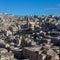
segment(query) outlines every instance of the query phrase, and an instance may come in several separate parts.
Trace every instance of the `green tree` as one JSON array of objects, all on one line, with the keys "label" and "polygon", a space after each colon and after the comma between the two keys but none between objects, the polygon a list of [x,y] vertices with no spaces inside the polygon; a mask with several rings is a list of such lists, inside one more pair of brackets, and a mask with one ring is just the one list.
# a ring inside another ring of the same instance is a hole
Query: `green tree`
[{"label": "green tree", "polygon": [[25,41],[25,37],[23,36],[21,43],[21,47],[26,47],[27,46],[27,42]]}]

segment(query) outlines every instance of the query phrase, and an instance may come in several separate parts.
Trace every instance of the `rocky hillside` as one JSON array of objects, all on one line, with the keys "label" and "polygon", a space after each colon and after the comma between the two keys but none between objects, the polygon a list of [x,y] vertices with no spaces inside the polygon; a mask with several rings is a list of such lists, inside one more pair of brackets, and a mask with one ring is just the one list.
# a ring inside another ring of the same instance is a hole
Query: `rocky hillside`
[{"label": "rocky hillside", "polygon": [[[0,14],[0,30],[4,30],[9,28],[7,27],[13,26],[11,25],[15,26],[27,24],[29,22],[31,22],[39,21],[40,25],[43,23],[48,23],[48,22],[53,24],[57,24],[57,21],[59,21],[58,23],[60,24],[59,22],[60,22],[60,16],[51,15],[47,16],[18,16],[10,14],[9,14],[4,13]],[[27,22],[27,21],[28,21],[28,22]]]}]

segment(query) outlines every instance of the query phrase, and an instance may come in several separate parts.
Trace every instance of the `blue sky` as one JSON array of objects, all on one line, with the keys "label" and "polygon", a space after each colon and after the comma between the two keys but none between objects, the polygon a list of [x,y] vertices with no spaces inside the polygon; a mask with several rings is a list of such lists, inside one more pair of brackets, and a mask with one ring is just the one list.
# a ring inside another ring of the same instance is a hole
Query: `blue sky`
[{"label": "blue sky", "polygon": [[5,12],[10,14],[11,12],[11,14],[20,15],[46,15],[53,14],[60,15],[60,0],[0,0],[0,13]]}]

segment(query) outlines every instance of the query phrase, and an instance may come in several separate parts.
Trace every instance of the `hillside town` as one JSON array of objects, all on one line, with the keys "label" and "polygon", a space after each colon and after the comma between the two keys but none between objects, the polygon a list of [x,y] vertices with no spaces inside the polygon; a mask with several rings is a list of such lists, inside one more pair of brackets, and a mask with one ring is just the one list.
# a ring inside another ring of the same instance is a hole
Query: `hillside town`
[{"label": "hillside town", "polygon": [[12,14],[2,13],[0,15],[0,60],[60,60],[60,16],[53,15],[49,15],[35,16],[37,15],[31,16],[17,16]]}]

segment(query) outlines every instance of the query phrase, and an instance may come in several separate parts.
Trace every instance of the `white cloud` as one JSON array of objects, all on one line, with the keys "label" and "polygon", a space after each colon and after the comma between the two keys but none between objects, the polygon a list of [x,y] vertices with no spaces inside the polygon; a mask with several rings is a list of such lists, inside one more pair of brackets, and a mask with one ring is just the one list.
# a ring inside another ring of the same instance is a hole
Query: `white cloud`
[{"label": "white cloud", "polygon": [[44,10],[55,10],[59,8],[57,8],[47,8]]},{"label": "white cloud", "polygon": [[57,4],[57,6],[60,6],[60,4]]}]

